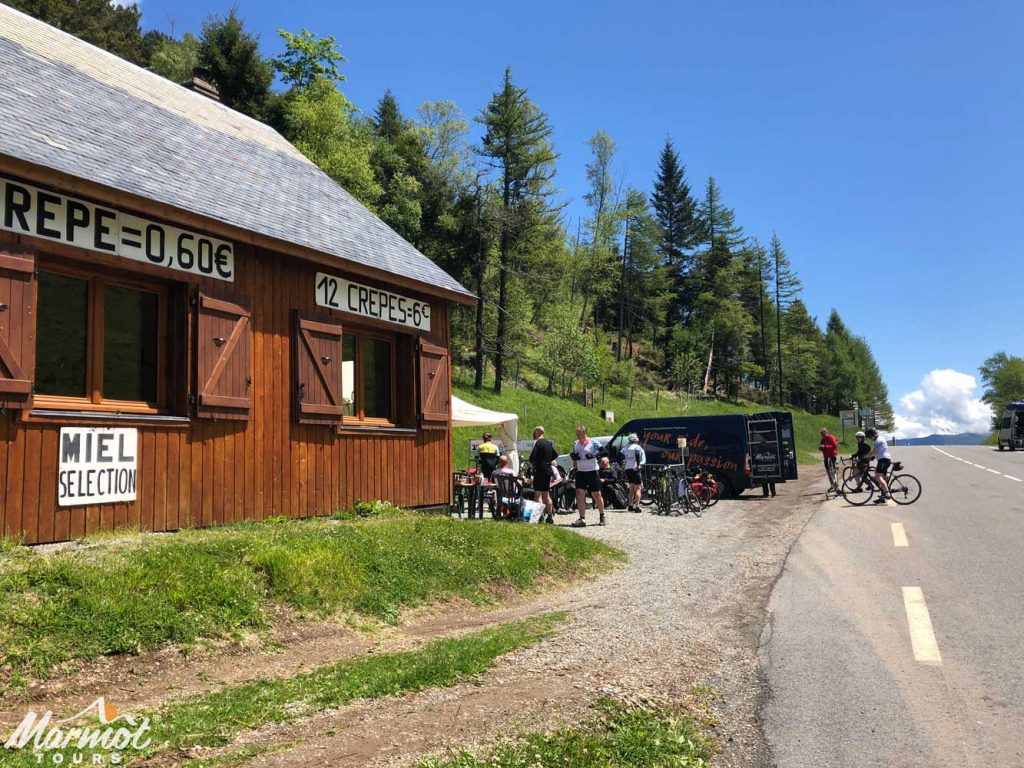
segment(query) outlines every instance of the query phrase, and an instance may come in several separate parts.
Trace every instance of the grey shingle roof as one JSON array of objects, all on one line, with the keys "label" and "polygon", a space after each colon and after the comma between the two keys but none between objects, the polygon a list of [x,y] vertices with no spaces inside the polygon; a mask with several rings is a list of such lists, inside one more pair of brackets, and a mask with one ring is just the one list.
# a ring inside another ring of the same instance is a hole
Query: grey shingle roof
[{"label": "grey shingle roof", "polygon": [[0,155],[6,155],[214,219],[237,227],[420,282],[426,288],[439,288],[469,296],[465,288],[376,217],[271,128],[137,66],[0,4]]}]

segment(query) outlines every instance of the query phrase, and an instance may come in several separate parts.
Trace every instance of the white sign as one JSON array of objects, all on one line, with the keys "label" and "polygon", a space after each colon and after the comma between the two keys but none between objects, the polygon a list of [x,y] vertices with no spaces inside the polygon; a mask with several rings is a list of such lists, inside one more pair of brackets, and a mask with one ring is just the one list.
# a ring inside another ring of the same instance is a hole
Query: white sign
[{"label": "white sign", "polygon": [[319,306],[351,313],[424,331],[430,331],[430,304],[425,302],[398,295],[385,290],[366,286],[341,278],[318,272],[316,276],[315,291],[316,302]]},{"label": "white sign", "polygon": [[856,426],[857,422],[857,410],[841,410],[839,413],[840,421],[843,426]]},{"label": "white sign", "polygon": [[114,255],[170,269],[232,282],[234,277],[233,247],[232,243],[153,221],[0,177],[0,229],[60,242],[80,248]]},{"label": "white sign", "polygon": [[131,428],[77,428],[68,427],[60,429],[58,484],[58,506],[68,506],[136,500],[138,452],[138,430]]}]

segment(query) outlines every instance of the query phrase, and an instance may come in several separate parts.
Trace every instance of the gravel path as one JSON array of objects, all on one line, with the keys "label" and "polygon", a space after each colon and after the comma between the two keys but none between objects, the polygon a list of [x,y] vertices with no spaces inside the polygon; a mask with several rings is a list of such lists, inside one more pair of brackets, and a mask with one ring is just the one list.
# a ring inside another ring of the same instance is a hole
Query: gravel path
[{"label": "gravel path", "polygon": [[583,533],[622,548],[631,558],[626,567],[589,583],[544,596],[530,606],[532,612],[571,609],[572,619],[548,642],[510,655],[475,683],[353,705],[303,721],[250,734],[235,744],[292,744],[265,754],[247,764],[263,766],[324,765],[411,765],[422,755],[469,745],[526,728],[535,729],[573,722],[597,696],[609,693],[685,700],[694,685],[710,686],[718,693],[712,704],[722,751],[715,761],[716,766],[766,766],[771,763],[757,716],[765,693],[758,674],[757,651],[769,595],[790,548],[821,499],[818,477],[780,486],[780,496],[766,500],[753,496],[721,503],[702,518],[662,518],[647,514],[611,514],[608,527],[588,527]]}]

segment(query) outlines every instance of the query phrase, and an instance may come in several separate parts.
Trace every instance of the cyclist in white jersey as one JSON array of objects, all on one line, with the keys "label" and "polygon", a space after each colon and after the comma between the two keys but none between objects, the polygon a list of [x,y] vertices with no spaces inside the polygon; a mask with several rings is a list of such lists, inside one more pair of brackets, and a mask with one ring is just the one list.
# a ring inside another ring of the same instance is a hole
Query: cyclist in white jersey
[{"label": "cyclist in white jersey", "polygon": [[641,467],[647,463],[645,453],[639,442],[639,437],[635,434],[629,434],[627,447],[623,449],[624,462],[629,490],[627,508],[631,512],[640,513],[639,505],[642,492],[642,482]]},{"label": "cyclist in white jersey", "polygon": [[577,510],[580,517],[570,525],[583,528],[586,524],[585,518],[587,493],[591,495],[599,511],[599,525],[605,525],[605,510],[598,470],[598,463],[600,446],[588,436],[586,427],[580,426],[576,429],[577,438],[570,455],[573,460],[576,471],[575,479]]},{"label": "cyclist in white jersey", "polygon": [[876,472],[872,478],[881,491],[881,496],[873,503],[884,504],[891,496],[887,483],[885,479],[892,462],[892,458],[887,443],[874,428],[870,428],[865,431],[867,438],[873,442],[872,449],[867,458],[876,460]]}]

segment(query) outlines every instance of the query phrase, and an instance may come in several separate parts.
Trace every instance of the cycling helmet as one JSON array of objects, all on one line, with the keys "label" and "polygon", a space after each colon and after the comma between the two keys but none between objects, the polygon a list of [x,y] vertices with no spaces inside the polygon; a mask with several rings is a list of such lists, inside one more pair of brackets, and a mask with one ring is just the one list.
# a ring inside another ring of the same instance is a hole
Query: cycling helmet
[{"label": "cycling helmet", "polygon": [[870,428],[866,430],[866,435],[870,437],[874,437],[878,435],[878,434],[877,430],[873,428]]},{"label": "cycling helmet", "polygon": [[631,443],[639,442],[639,438],[636,433],[631,433],[628,437],[628,442]]},{"label": "cycling helmet", "polygon": [[861,438],[866,437],[865,433],[862,431],[857,431],[855,435],[855,437],[857,437]]}]

